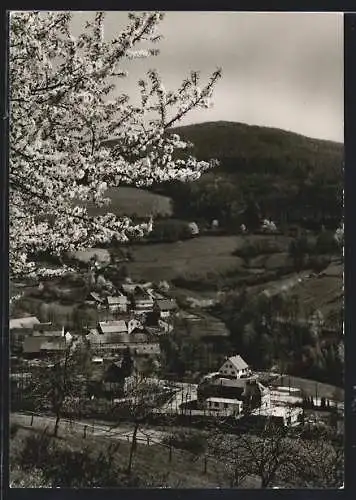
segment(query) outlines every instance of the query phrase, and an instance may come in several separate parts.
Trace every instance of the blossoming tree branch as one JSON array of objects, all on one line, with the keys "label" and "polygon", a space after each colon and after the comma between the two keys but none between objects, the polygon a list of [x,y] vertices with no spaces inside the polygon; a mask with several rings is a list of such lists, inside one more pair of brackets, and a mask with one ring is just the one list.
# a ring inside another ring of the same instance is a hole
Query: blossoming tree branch
[{"label": "blossoming tree branch", "polygon": [[[140,104],[132,105],[129,96],[116,90],[117,84],[129,74],[125,69],[129,61],[139,57],[152,57],[158,54],[156,45],[161,39],[158,28],[163,18],[161,13],[133,13],[128,15],[128,26],[111,41],[104,38],[104,12],[96,13],[77,38],[71,35],[71,14],[67,12],[13,12],[10,19],[10,60],[9,69],[10,91],[10,172],[10,271],[12,276],[41,274],[34,256],[37,252],[47,252],[56,255],[116,239],[123,242],[133,237],[142,236],[150,230],[151,223],[137,225],[127,217],[116,217],[110,210],[103,216],[89,216],[85,208],[86,202],[93,202],[99,206],[110,204],[105,194],[108,188],[126,185],[146,187],[158,182],[173,180],[189,181],[196,179],[215,162],[200,161],[179,151],[190,146],[177,135],[169,133],[170,128],[194,109],[210,107],[213,89],[221,74],[221,69],[216,70],[205,84],[200,87],[199,72],[193,71],[176,90],[166,90],[157,71],[152,69],[138,83]],[[115,146],[110,148],[106,142],[110,138],[115,138]]]}]

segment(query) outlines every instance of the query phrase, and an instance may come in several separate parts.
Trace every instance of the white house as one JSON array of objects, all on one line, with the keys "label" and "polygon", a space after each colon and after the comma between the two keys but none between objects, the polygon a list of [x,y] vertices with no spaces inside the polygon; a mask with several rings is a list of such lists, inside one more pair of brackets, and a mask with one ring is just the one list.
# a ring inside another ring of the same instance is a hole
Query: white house
[{"label": "white house", "polygon": [[217,397],[210,397],[205,400],[205,404],[207,409],[214,412],[221,413],[228,415],[237,415],[241,413],[242,409],[243,402],[238,399],[227,398]]},{"label": "white house", "polygon": [[252,416],[262,417],[280,423],[285,426],[293,426],[298,425],[302,412],[302,408],[296,408],[281,406],[272,406],[268,408],[261,407],[256,409],[252,411]]},{"label": "white house", "polygon": [[245,361],[244,361],[240,355],[238,355],[227,358],[221,367],[219,371],[221,375],[227,375],[237,379],[248,375],[249,371],[249,367]]}]

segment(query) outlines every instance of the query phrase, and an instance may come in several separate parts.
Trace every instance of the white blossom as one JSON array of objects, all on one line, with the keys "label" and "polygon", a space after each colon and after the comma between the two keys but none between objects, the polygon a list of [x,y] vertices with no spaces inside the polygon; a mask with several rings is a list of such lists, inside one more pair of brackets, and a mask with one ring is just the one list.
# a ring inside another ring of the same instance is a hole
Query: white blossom
[{"label": "white blossom", "polygon": [[[123,242],[144,235],[153,224],[136,225],[127,217],[119,218],[110,213],[95,217],[89,216],[85,207],[90,202],[102,207],[108,204],[107,189],[124,185],[146,187],[156,183],[175,179],[187,181],[196,179],[215,163],[199,161],[195,158],[177,159],[176,151],[190,146],[176,134],[169,134],[168,130],[193,109],[204,106],[221,74],[220,70],[215,71],[206,85],[201,86],[197,72],[193,72],[177,90],[169,91],[163,85],[158,73],[152,69],[139,82],[138,91],[141,95],[141,105],[133,106],[125,93],[116,90],[116,98],[107,97],[127,74],[126,68],[133,57],[154,57],[158,50],[152,46],[161,38],[158,29],[163,16],[159,12],[129,13],[127,27],[112,40],[106,40],[104,34],[104,12],[96,13],[80,35],[74,38],[70,32],[71,14],[67,12],[33,12],[19,11],[10,15],[10,63],[9,67],[10,101],[9,161],[10,201],[10,263],[12,275],[34,274],[44,272],[36,264],[34,255],[40,251],[60,255],[67,250],[80,249],[100,243],[108,243],[114,237]],[[114,137],[117,143],[112,147],[105,142]]]}]

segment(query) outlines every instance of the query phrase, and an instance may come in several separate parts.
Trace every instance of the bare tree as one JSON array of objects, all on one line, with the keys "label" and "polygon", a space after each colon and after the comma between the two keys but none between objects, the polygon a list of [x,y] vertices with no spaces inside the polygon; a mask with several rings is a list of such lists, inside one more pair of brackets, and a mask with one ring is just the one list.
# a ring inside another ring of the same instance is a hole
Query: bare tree
[{"label": "bare tree", "polygon": [[221,460],[225,460],[225,464],[230,474],[232,487],[238,487],[250,475],[259,476],[261,488],[268,488],[276,484],[282,484],[286,487],[310,487],[329,488],[341,486],[343,482],[343,449],[334,445],[331,441],[317,439],[313,440],[302,439],[298,434],[290,429],[277,426],[269,421],[258,436],[249,433],[238,436],[216,433],[211,445],[214,452]]},{"label": "bare tree", "polygon": [[133,426],[133,430],[127,469],[128,476],[131,474],[133,466],[134,455],[137,448],[137,437],[140,427],[146,422],[148,417],[152,414],[153,410],[159,406],[159,402],[158,401],[162,394],[157,384],[152,380],[150,380],[144,376],[140,376],[136,374],[131,376],[131,387],[127,388],[126,392],[126,396],[122,402],[121,407],[119,412],[129,420]]},{"label": "bare tree", "polygon": [[59,425],[66,404],[81,397],[81,384],[79,384],[80,375],[83,376],[83,371],[89,367],[85,362],[85,357],[79,350],[75,350],[72,340],[65,348],[63,352],[58,356],[50,366],[44,367],[40,367],[33,376],[32,387],[32,393],[35,400],[36,406],[42,410],[44,406],[49,406],[56,419],[53,433],[55,437],[58,435]]}]

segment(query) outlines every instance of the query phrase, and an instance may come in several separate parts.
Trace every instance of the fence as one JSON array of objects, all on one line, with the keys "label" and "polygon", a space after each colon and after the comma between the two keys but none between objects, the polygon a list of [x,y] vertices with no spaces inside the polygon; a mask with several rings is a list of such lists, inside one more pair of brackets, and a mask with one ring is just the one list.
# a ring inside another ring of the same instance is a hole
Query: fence
[{"label": "fence", "polygon": [[[217,457],[209,454],[195,454],[194,452],[175,447],[168,443],[162,442],[162,438],[169,436],[171,434],[155,431],[148,432],[144,429],[139,429],[137,433],[136,440],[138,444],[157,447],[165,452],[167,457],[167,462],[173,465],[181,461],[188,463],[194,463],[201,468],[202,473],[206,474],[217,466]],[[65,418],[61,418],[59,425],[59,435],[62,433],[80,435],[83,440],[92,437],[99,437],[123,441],[121,442],[132,443],[133,437],[133,429],[121,430],[117,430],[113,427],[94,422],[93,423],[77,421]],[[48,432],[54,428],[55,419],[38,414],[33,413],[11,414],[11,423],[26,428],[35,428],[44,432]]]}]

